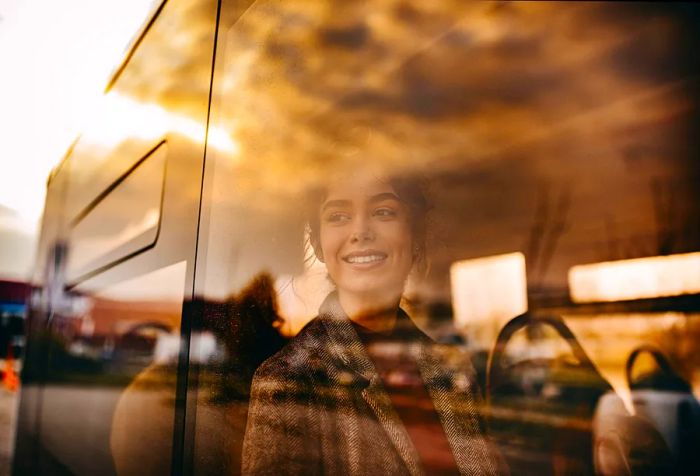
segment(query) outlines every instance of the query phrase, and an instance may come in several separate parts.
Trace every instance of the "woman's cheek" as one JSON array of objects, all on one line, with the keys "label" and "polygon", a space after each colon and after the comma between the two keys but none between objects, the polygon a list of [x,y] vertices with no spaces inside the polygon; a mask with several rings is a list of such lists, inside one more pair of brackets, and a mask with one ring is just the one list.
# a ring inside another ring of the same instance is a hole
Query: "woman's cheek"
[{"label": "woman's cheek", "polygon": [[325,230],[322,230],[320,239],[322,252],[327,265],[332,265],[331,260],[336,259],[341,246],[342,246],[342,235],[341,230],[329,227]]}]

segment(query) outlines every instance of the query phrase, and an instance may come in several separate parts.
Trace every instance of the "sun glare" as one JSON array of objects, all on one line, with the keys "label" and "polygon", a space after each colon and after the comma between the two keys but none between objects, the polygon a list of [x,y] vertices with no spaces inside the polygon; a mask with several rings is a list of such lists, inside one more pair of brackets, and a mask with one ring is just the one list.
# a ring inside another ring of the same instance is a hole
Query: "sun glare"
[{"label": "sun glare", "polygon": [[91,114],[110,76],[134,37],[157,3],[153,0],[67,0],[59,2],[37,0],[18,3],[1,23],[0,62],[3,72],[0,76],[0,130],[12,131],[0,142],[0,155],[6,173],[0,174],[0,204],[15,211],[19,219],[35,225],[43,209],[46,179],[50,171],[60,160]]},{"label": "sun glare", "polygon": [[[109,127],[105,127],[105,123],[99,121],[85,129],[86,135],[89,139],[91,145],[111,150],[126,138],[131,139],[135,138],[153,142],[162,138],[169,132],[180,134],[195,142],[201,142],[205,136],[206,126],[201,122],[181,114],[174,113],[155,103],[144,103],[112,91],[98,102],[100,103],[98,115],[109,118]],[[226,131],[213,125],[209,130],[208,141],[209,145],[223,152],[235,155],[238,150],[238,145]]]}]

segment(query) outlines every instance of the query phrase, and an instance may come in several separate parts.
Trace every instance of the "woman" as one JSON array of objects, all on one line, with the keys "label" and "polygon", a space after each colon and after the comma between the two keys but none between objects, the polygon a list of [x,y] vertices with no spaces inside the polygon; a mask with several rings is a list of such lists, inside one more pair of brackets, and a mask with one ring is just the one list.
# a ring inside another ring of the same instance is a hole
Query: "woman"
[{"label": "woman", "polygon": [[[324,263],[337,290],[326,298],[317,315],[286,347],[259,367],[253,382],[243,458],[243,474],[498,474],[499,464],[484,435],[478,414],[476,379],[468,359],[457,350],[436,345],[418,329],[399,306],[408,274],[424,259],[427,203],[419,186],[411,180],[387,180],[356,175],[334,181],[322,195],[309,220],[310,240],[317,258]],[[386,351],[399,348],[399,353]]]}]

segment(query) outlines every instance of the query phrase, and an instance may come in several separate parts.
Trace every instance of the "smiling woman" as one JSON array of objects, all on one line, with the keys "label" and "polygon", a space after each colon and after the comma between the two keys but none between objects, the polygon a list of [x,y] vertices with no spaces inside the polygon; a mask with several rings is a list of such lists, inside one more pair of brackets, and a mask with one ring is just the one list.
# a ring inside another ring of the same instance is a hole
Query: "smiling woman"
[{"label": "smiling woman", "polygon": [[[325,263],[331,280],[335,283],[341,305],[346,312],[357,319],[364,313],[398,305],[407,276],[420,252],[419,238],[413,236],[412,230],[417,227],[412,224],[425,220],[425,213],[419,209],[419,203],[409,203],[410,197],[399,196],[389,180],[366,178],[357,175],[332,183],[328,188],[321,206],[313,210],[314,215],[310,222],[310,241],[319,260]],[[415,186],[417,192],[412,195],[422,195]]]},{"label": "smiling woman", "polygon": [[[506,471],[482,430],[483,425],[477,412],[479,397],[478,387],[470,360],[455,349],[441,349],[415,325],[400,305],[408,274],[425,252],[425,223],[428,204],[418,182],[352,174],[332,182],[318,195],[309,220],[309,237],[317,258],[324,263],[335,289],[324,301],[317,316],[289,345],[261,365],[253,379],[248,423],[243,451],[243,472],[247,474],[328,474],[342,467],[351,474],[494,474]],[[447,367],[447,355],[461,363],[457,369]],[[397,383],[394,371],[400,367],[403,382]],[[332,452],[323,442],[333,442]],[[407,394],[413,400],[407,405]]]}]

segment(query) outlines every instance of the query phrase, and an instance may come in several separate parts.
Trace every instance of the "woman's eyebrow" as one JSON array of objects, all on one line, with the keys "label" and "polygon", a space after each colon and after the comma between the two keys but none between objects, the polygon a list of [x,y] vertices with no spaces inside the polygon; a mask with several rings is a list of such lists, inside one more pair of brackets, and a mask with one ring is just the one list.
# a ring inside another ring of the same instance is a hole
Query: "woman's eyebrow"
[{"label": "woman's eyebrow", "polygon": [[372,204],[386,200],[393,200],[401,202],[401,200],[396,194],[388,192],[384,192],[373,196],[369,198],[369,203]]},{"label": "woman's eyebrow", "polygon": [[339,208],[347,207],[351,206],[351,200],[339,199],[337,200],[331,200],[327,201],[323,204],[321,208],[321,212],[324,212],[326,209],[334,207]]}]

